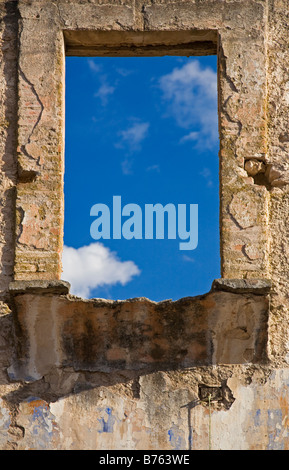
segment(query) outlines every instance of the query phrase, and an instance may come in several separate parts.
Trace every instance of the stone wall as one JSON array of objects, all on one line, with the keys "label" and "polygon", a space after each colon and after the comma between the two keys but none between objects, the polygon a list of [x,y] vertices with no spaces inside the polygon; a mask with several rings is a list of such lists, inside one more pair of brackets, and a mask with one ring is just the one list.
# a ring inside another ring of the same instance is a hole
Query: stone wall
[{"label": "stone wall", "polygon": [[[288,126],[288,6],[286,0],[9,0],[0,2],[1,73],[0,132],[1,162],[0,248],[1,254],[0,287],[1,293],[0,346],[0,449],[186,449],[288,449],[289,351],[288,318],[288,168],[287,158],[289,141]],[[156,303],[144,298],[123,301],[83,300],[69,294],[69,286],[61,277],[61,259],[63,239],[64,105],[65,55],[91,56],[104,55],[165,55],[191,55],[217,54],[220,146],[220,214],[222,279],[213,281],[211,291],[199,297]]]}]

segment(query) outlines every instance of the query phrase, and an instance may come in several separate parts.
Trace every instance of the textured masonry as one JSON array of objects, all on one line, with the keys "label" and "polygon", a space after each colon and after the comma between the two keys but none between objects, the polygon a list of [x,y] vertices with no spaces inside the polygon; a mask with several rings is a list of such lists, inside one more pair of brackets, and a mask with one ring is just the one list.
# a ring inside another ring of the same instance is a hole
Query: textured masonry
[{"label": "textured masonry", "polygon": [[[289,364],[288,297],[289,235],[287,225],[289,212],[288,119],[289,112],[288,1],[282,0],[1,0],[0,7],[1,72],[0,133],[1,163],[0,245],[1,259],[0,282],[1,300],[0,341],[0,449],[206,449],[210,440],[213,449],[288,449]],[[222,279],[212,281],[211,291],[198,297],[156,303],[144,298],[123,301],[85,300],[69,295],[69,286],[61,277],[61,260],[63,237],[64,105],[65,56],[197,55],[218,54],[219,133],[220,137],[220,215]],[[211,417],[208,408],[208,396],[212,398]]]}]

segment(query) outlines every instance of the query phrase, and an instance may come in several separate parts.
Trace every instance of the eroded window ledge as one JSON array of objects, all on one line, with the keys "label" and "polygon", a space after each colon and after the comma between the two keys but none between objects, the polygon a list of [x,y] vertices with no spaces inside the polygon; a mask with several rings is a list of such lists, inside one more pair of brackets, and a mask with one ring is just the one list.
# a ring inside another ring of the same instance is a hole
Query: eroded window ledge
[{"label": "eroded window ledge", "polygon": [[223,364],[267,363],[267,348],[270,282],[266,280],[229,280],[219,279],[214,281],[211,291],[201,296],[183,298],[176,301],[168,300],[157,302],[144,298],[138,298],[125,300],[83,299],[69,294],[69,284],[64,281],[16,281],[9,286],[15,305],[14,309],[16,352],[8,372],[12,379],[30,381],[38,380],[54,368],[70,367],[75,370],[108,372],[112,371],[131,370],[144,372]]}]

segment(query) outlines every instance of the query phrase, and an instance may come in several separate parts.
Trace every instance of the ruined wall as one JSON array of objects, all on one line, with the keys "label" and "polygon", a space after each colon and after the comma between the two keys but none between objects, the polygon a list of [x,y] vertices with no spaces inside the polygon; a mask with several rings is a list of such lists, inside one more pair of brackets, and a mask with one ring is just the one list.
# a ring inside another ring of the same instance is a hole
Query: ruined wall
[{"label": "ruined wall", "polygon": [[[209,445],[213,449],[289,449],[288,410],[289,403],[288,270],[289,244],[287,224],[288,214],[288,71],[288,6],[286,0],[14,0],[0,2],[1,71],[0,132],[1,162],[0,249],[1,253],[0,380],[0,449],[207,449]],[[144,298],[124,301],[83,300],[69,294],[69,286],[61,277],[61,258],[63,237],[64,97],[65,55],[189,55],[218,54],[218,72],[220,147],[220,212],[222,279],[213,281],[211,292],[198,297],[156,303]]]}]

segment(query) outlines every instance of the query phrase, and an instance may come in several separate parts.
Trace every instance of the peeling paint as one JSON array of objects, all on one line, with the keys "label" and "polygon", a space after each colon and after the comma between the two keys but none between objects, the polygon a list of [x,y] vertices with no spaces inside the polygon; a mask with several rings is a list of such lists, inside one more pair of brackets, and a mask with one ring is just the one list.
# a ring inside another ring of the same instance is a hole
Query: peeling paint
[{"label": "peeling paint", "polygon": [[180,430],[177,426],[173,424],[170,430],[168,431],[169,441],[171,445],[174,450],[178,450],[185,449],[186,447],[185,441]]},{"label": "peeling paint", "polygon": [[110,408],[106,408],[105,410],[106,416],[107,414],[106,419],[104,418],[98,418],[98,420],[101,426],[101,429],[97,432],[102,433],[112,433],[113,431],[113,427],[116,420],[116,419],[112,414],[112,409]]}]

